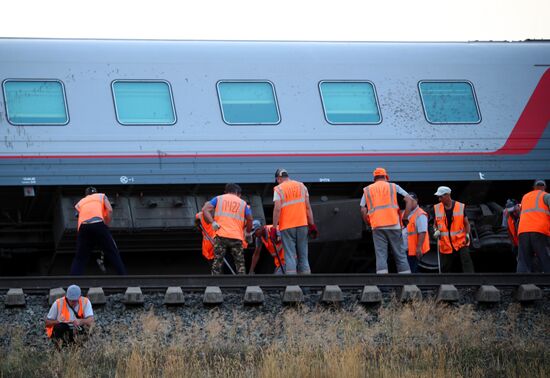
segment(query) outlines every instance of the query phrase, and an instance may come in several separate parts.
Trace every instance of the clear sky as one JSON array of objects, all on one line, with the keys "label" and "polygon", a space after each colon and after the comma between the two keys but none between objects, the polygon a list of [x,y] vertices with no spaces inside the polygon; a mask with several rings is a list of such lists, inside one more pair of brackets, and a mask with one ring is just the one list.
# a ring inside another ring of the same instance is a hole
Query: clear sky
[{"label": "clear sky", "polygon": [[329,40],[352,41],[452,41],[550,39],[550,0],[362,0],[303,1],[297,0],[281,0],[273,1],[251,0],[199,1],[171,0],[4,0],[1,4],[0,37],[87,38],[241,40]]}]

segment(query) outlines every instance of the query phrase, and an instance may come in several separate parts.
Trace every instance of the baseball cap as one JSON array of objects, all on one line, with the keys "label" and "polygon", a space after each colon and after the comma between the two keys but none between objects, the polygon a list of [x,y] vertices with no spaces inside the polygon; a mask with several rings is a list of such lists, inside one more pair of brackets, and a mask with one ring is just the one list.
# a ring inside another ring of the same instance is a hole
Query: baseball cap
[{"label": "baseball cap", "polygon": [[409,196],[415,200],[418,201],[418,197],[416,193],[412,192],[408,192]]},{"label": "baseball cap", "polygon": [[96,188],[91,186],[85,189],[85,195],[89,195],[94,194],[98,192]]},{"label": "baseball cap", "polygon": [[540,179],[536,179],[534,183],[534,186],[542,186],[546,187],[546,184],[544,180]]},{"label": "baseball cap", "polygon": [[253,233],[258,229],[261,227],[261,222],[258,220],[253,220],[252,229],[252,233]]},{"label": "baseball cap", "polygon": [[373,177],[380,176],[385,176],[389,181],[389,176],[384,168],[379,168],[381,167],[377,168],[373,171]]},{"label": "baseball cap", "polygon": [[81,295],[81,290],[79,286],[75,285],[70,285],[67,290],[66,297],[68,300],[72,300],[74,301],[79,299]]},{"label": "baseball cap", "polygon": [[276,170],[275,175],[276,179],[278,177],[288,177],[288,173],[286,169],[282,168],[280,168]]},{"label": "baseball cap", "polygon": [[440,186],[434,194],[436,196],[442,196],[446,194],[450,194],[451,193],[451,189],[449,187],[445,186]]}]

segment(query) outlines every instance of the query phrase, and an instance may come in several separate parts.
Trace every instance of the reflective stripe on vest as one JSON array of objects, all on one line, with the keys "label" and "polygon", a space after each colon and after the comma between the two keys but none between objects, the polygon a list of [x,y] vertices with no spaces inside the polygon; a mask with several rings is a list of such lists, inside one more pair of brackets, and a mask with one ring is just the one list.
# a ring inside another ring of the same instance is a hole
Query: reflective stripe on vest
[{"label": "reflective stripe on vest", "polygon": [[217,236],[244,241],[245,214],[246,202],[233,194],[223,194],[225,195],[218,196],[214,214],[214,220],[220,225],[220,229],[214,232]]},{"label": "reflective stripe on vest", "polygon": [[453,250],[457,251],[461,248],[468,245],[466,239],[466,235],[464,227],[464,213],[465,205],[457,201],[456,200],[453,209],[453,217],[451,225],[451,230],[448,230],[446,214],[443,203],[441,203],[434,205],[435,218],[435,224],[440,232],[439,245],[439,251],[443,254],[451,254]]},{"label": "reflective stripe on vest", "polygon": [[547,193],[541,190],[533,190],[523,196],[521,204],[521,212],[518,230],[518,234],[529,232],[535,232],[544,234],[550,237],[550,210],[544,201],[544,197]]},{"label": "reflective stripe on vest", "polygon": [[[417,207],[409,217],[409,222],[407,226],[408,242],[408,256],[416,256],[416,249],[418,242],[418,233],[416,230],[416,222],[419,216],[423,215],[427,217],[427,213],[423,211],[420,207]],[[422,244],[421,251],[423,254],[429,251],[430,247],[429,242],[429,238],[426,231],[426,235]]]},{"label": "reflective stripe on vest", "polygon": [[279,228],[281,231],[286,229],[304,226],[308,225],[307,218],[306,195],[306,190],[303,184],[300,182],[292,180],[287,180],[274,188],[274,190],[279,196],[281,203],[281,211],[279,221]]},{"label": "reflective stripe on vest", "polygon": [[[266,225],[263,233],[261,237],[262,242],[272,257],[273,257],[276,268],[280,267],[279,259],[277,259],[276,251],[275,246],[273,242],[270,237],[270,232],[273,226],[271,225]],[[282,242],[277,245],[279,248],[279,257],[282,263],[285,264],[284,259],[284,251],[282,247]]]},{"label": "reflective stripe on vest", "polygon": [[95,193],[85,197],[78,202],[75,206],[75,208],[78,212],[78,229],[80,228],[81,224],[85,222],[94,218],[98,218],[104,221],[106,214],[105,215],[106,210],[104,205],[105,197],[104,193]]},{"label": "reflective stripe on vest", "polygon": [[372,229],[373,228],[391,226],[399,224],[399,207],[397,203],[396,188],[395,184],[382,181],[378,181],[364,188],[364,195],[368,204],[368,213]]},{"label": "reflective stripe on vest", "polygon": [[[71,318],[67,301],[66,297],[56,299],[56,303],[57,311],[56,320],[60,322],[69,323]],[[84,311],[84,307],[87,303],[88,299],[81,296],[79,299],[79,303],[78,318],[83,318]],[[48,338],[52,338],[53,330],[54,326],[46,326],[46,333]]]}]

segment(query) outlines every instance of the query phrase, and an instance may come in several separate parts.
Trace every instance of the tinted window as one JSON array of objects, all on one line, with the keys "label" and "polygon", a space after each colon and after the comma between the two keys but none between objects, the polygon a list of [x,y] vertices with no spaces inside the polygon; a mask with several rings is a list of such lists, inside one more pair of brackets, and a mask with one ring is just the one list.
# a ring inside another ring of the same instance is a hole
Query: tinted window
[{"label": "tinted window", "polygon": [[468,82],[434,82],[424,81],[419,83],[419,88],[426,118],[430,123],[479,123],[481,119],[472,85]]},{"label": "tinted window", "polygon": [[15,125],[63,125],[67,124],[69,120],[65,98],[64,88],[61,82],[57,81],[22,81],[6,80],[3,84],[3,89],[6,107],[7,118],[9,122]]},{"label": "tinted window", "polygon": [[118,122],[124,125],[173,125],[176,121],[175,111],[173,103],[171,89],[167,82],[159,81],[115,81],[112,85],[116,113]]},{"label": "tinted window", "polygon": [[319,86],[326,120],[332,124],[377,124],[381,122],[381,118],[374,87],[372,83],[368,82],[326,82],[321,82]]},{"label": "tinted window", "polygon": [[276,124],[280,122],[280,118],[273,86],[270,82],[218,82],[218,93],[224,122],[232,125],[245,124]]}]

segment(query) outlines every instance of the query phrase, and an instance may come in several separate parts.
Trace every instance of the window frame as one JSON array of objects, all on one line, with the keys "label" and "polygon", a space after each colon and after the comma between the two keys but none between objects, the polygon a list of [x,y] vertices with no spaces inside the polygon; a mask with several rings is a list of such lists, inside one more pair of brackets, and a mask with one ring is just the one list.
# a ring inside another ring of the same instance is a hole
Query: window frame
[{"label": "window frame", "polygon": [[[279,125],[282,121],[282,119],[279,107],[278,98],[274,83],[269,80],[240,80],[236,79],[228,80],[223,79],[216,82],[216,88],[218,100],[223,122],[229,126],[272,126]],[[278,120],[277,122],[268,122],[256,123],[247,122],[231,123],[226,120],[222,102],[221,97],[220,88],[220,84],[224,83],[268,83],[271,87],[277,114]]]},{"label": "window frame", "polygon": [[[122,126],[172,126],[176,124],[178,120],[173,93],[172,87],[169,81],[162,79],[116,79],[111,82],[111,92],[114,106],[115,110],[115,117],[117,122]],[[171,105],[174,117],[174,121],[170,123],[124,123],[120,121],[115,92],[115,84],[120,82],[125,83],[163,83],[167,84],[169,92]]]},{"label": "window frame", "polygon": [[[56,79],[32,79],[27,78],[23,79],[6,79],[2,81],[2,89],[4,101],[6,119],[9,124],[13,126],[67,126],[70,122],[70,117],[66,92],[64,84],[62,80]],[[5,85],[9,82],[55,82],[60,83],[63,97],[64,107],[66,118],[66,122],[62,123],[15,123],[10,120],[9,115],[9,105],[7,100],[6,89]]]},{"label": "window frame", "polygon": [[[321,80],[318,84],[319,95],[320,97],[323,110],[324,117],[327,123],[331,125],[380,125],[383,121],[383,117],[381,109],[375,84],[369,80]],[[323,98],[321,86],[324,83],[367,83],[371,85],[373,89],[374,96],[375,102],[378,112],[380,119],[378,122],[333,122],[328,119],[326,106]]]},{"label": "window frame", "polygon": [[[450,125],[473,124],[478,124],[482,122],[482,117],[481,112],[476,93],[475,88],[473,84],[470,80],[420,80],[417,84],[418,91],[425,119],[429,124],[438,125]],[[423,93],[422,95],[421,84],[424,83],[457,83],[468,84],[472,92],[473,97],[476,110],[479,119],[475,122],[436,122],[429,119],[426,108]]]}]

